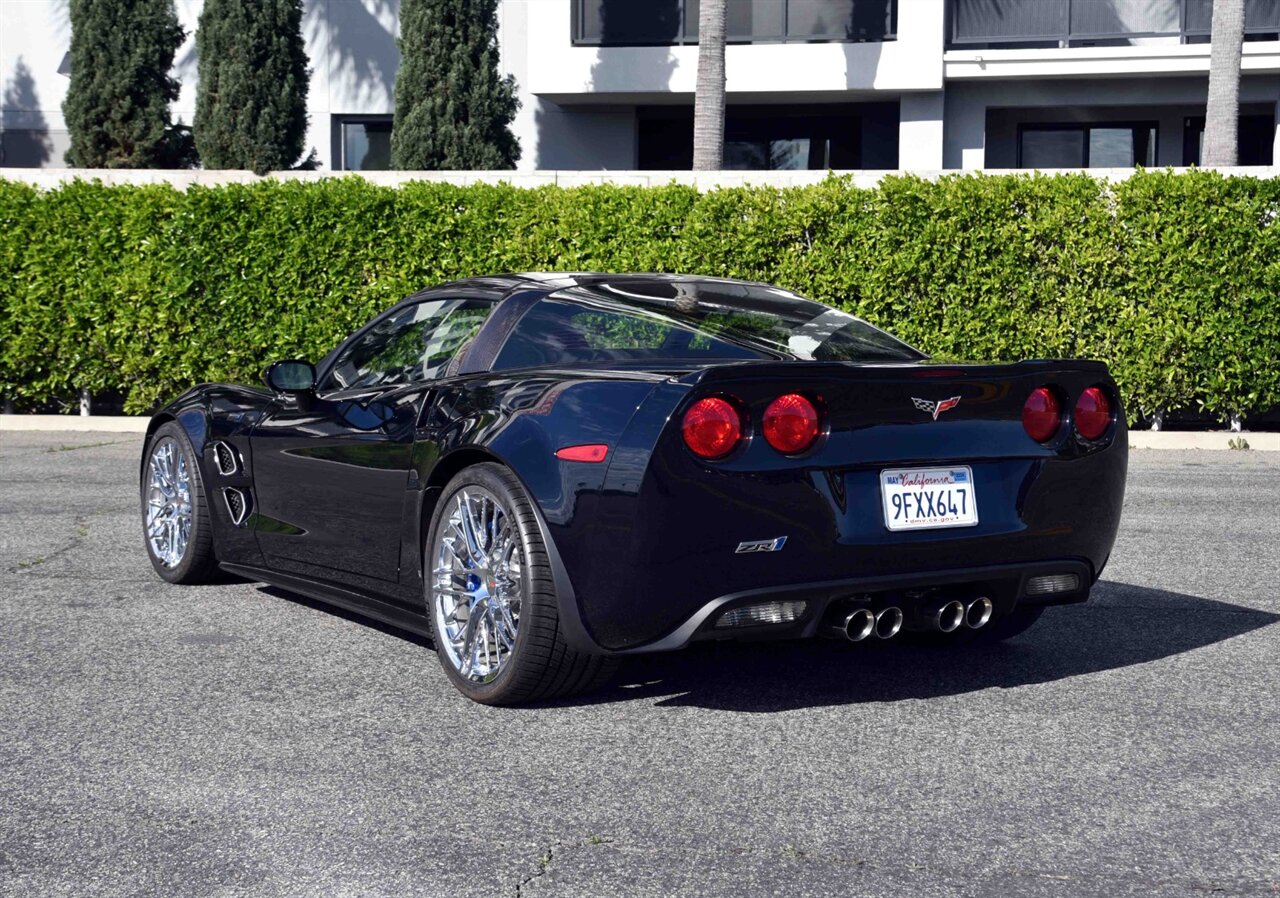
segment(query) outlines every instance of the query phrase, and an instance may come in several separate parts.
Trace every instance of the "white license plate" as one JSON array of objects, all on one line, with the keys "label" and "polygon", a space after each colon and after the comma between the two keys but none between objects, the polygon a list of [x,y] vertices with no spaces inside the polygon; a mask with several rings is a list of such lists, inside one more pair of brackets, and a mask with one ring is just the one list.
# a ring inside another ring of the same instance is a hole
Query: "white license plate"
[{"label": "white license plate", "polygon": [[881,488],[886,525],[890,531],[972,526],[978,523],[972,472],[968,466],[939,468],[891,469],[880,472]]}]

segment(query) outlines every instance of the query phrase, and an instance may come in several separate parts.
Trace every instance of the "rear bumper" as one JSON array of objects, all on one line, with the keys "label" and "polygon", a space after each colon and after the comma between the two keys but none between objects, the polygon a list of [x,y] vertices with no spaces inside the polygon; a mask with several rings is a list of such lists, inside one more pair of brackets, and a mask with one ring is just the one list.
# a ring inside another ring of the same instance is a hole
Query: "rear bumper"
[{"label": "rear bumper", "polygon": [[[677,627],[657,640],[616,652],[622,655],[680,650],[693,641],[720,639],[788,639],[812,637],[837,608],[845,605],[898,606],[909,616],[925,604],[941,597],[961,598],[985,595],[993,600],[996,618],[1009,613],[1020,604],[1066,604],[1086,601],[1095,575],[1092,565],[1078,558],[838,580],[788,586],[748,590],[721,596],[703,605]],[[722,616],[732,609],[770,601],[804,602],[804,611],[794,622],[729,628],[715,626]],[[1075,574],[1080,587],[1075,591],[1042,595],[1027,595],[1028,582],[1034,578],[1058,574]]]}]

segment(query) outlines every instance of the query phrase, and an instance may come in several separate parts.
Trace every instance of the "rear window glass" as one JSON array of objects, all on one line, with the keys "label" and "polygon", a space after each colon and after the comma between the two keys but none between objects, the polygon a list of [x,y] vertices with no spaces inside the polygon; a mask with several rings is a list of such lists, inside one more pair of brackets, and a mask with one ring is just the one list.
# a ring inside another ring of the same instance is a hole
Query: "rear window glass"
[{"label": "rear window glass", "polygon": [[890,335],[853,316],[774,288],[725,282],[646,281],[639,284],[626,282],[625,291],[614,285],[573,288],[541,300],[517,324],[494,363],[494,370],[561,364],[616,361],[692,361],[780,359],[863,362],[920,360],[923,355]]}]

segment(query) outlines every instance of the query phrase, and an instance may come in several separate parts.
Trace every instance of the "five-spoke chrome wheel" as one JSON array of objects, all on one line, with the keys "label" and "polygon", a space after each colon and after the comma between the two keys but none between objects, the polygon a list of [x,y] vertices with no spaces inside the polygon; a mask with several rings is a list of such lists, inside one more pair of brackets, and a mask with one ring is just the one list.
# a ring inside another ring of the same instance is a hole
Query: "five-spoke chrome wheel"
[{"label": "five-spoke chrome wheel", "polygon": [[515,649],[524,588],[524,562],[520,536],[515,518],[492,491],[471,483],[449,497],[430,557],[432,564],[430,592],[435,631],[440,650],[461,677],[477,684],[491,683],[509,662]]},{"label": "five-spoke chrome wheel", "polygon": [[164,568],[175,569],[183,560],[190,540],[192,524],[192,503],[190,489],[190,474],[186,454],[173,438],[166,438],[155,441],[148,462],[145,520],[147,537],[151,552]]}]

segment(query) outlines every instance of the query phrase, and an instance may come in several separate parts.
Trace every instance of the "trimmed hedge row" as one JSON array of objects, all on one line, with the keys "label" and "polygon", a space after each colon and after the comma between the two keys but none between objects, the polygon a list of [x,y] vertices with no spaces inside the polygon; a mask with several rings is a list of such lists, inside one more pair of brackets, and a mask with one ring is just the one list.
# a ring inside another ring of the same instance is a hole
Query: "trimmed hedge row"
[{"label": "trimmed hedge row", "polygon": [[681,271],[771,281],[858,314],[939,357],[1006,361],[1029,357],[1086,356],[1109,362],[1133,416],[1197,406],[1218,415],[1254,413],[1280,405],[1280,182],[1203,173],[1141,172],[1115,185],[1086,176],[955,176],[932,182],[911,177],[888,177],[874,189],[859,189],[841,177],[803,188],[748,187],[700,193],[687,186],[517,189],[506,185],[457,186],[423,182],[388,189],[354,178],[174,189],[166,185],[131,187],[76,181],[47,192],[0,180],[0,392],[24,407],[89,391],[120,390],[130,411],[145,411],[199,381],[255,381],[265,361],[292,356],[318,358],[355,327],[402,296],[436,282],[478,274],[527,270]]}]

